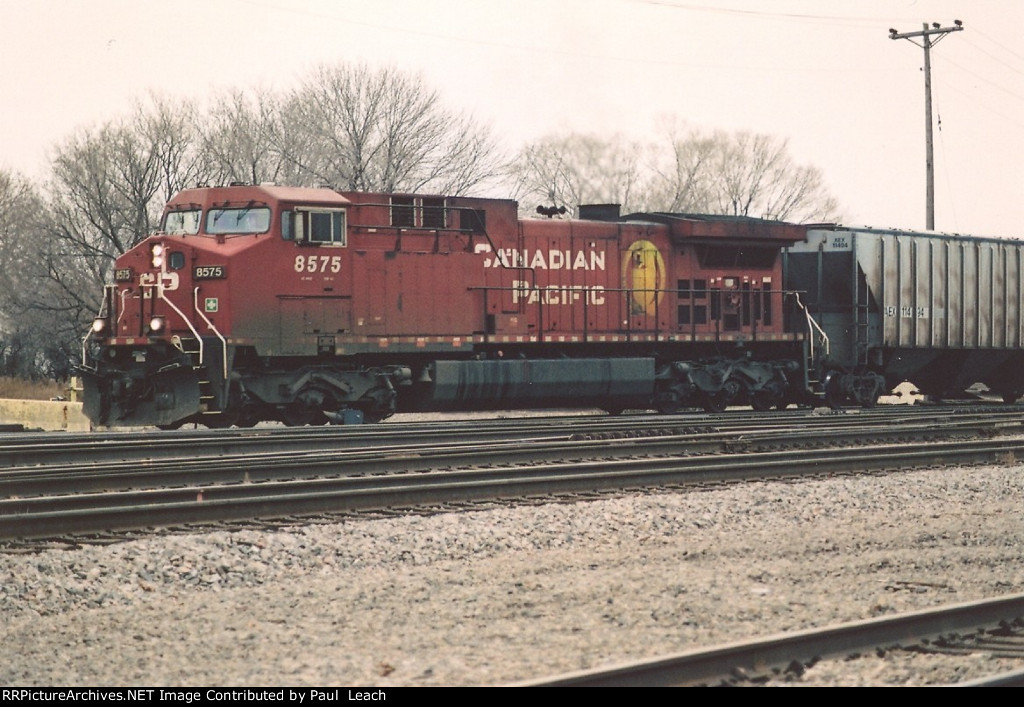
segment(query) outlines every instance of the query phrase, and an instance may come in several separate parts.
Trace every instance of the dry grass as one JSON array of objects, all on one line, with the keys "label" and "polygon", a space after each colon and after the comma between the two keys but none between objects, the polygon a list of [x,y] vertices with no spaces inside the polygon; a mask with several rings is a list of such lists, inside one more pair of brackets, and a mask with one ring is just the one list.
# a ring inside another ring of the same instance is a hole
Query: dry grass
[{"label": "dry grass", "polygon": [[0,398],[12,399],[49,400],[58,396],[67,396],[66,385],[56,383],[52,381],[34,381],[8,377],[0,377]]}]

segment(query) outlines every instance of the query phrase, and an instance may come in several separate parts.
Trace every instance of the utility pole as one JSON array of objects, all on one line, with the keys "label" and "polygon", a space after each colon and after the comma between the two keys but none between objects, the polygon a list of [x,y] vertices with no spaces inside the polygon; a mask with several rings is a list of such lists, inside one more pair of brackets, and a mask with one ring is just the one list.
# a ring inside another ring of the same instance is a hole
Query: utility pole
[{"label": "utility pole", "polygon": [[[931,76],[930,49],[949,33],[963,30],[963,23],[959,20],[955,20],[953,27],[941,27],[939,23],[933,23],[930,28],[927,23],[923,23],[923,30],[918,32],[898,33],[896,29],[889,29],[890,40],[905,39],[924,49],[925,106],[926,128],[925,132],[926,142],[926,230],[934,230],[934,172],[933,149],[933,130],[931,88]],[[918,36],[922,39],[922,44],[915,41]],[[936,36],[934,42],[931,36]]]}]

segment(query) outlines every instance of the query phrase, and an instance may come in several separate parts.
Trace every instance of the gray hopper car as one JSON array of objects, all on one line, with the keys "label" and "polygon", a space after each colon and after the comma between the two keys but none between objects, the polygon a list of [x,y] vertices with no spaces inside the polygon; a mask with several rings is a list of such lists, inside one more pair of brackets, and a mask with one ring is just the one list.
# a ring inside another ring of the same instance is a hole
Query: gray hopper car
[{"label": "gray hopper car", "polygon": [[1024,394],[1024,241],[843,227],[816,227],[809,229],[807,241],[793,245],[784,256],[786,288],[798,292],[808,313],[821,327],[816,357],[817,374],[831,402],[859,401],[857,385],[869,389],[863,397],[870,399],[873,376],[886,391],[907,380],[935,399],[958,397],[970,385],[981,382],[1010,403]]}]

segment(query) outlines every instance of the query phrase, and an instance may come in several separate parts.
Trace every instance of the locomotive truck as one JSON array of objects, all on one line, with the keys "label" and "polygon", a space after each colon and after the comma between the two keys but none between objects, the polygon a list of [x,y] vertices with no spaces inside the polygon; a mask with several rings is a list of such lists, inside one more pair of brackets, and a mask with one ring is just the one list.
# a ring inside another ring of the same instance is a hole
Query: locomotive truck
[{"label": "locomotive truck", "polygon": [[[191,421],[218,428],[276,419],[290,425],[378,421],[400,411],[573,407],[672,412],[691,406],[717,412],[732,404],[763,410],[795,403],[872,405],[884,391],[905,378],[938,395],[968,380],[984,380],[1010,400],[1024,390],[1021,369],[1020,247],[1013,243],[950,238],[947,251],[931,244],[935,235],[805,226],[757,219],[670,213],[620,214],[617,205],[582,206],[576,219],[520,219],[514,200],[355,192],[262,185],[185,189],[166,205],[159,231],[119,257],[81,355],[85,411],[95,426],[176,426]],[[961,287],[925,286],[918,271],[931,266],[930,282],[957,275]],[[947,271],[936,271],[936,253],[947,253]],[[935,321],[949,322],[956,315],[961,323],[937,332]]]}]

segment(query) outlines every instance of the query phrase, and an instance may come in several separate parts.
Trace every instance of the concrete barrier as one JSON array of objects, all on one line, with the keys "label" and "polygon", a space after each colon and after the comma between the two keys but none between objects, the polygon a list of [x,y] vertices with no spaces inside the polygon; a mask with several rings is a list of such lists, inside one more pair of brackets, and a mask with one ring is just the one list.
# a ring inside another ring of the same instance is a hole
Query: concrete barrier
[{"label": "concrete barrier", "polygon": [[0,399],[0,422],[10,424],[21,424],[27,429],[78,431],[91,431],[90,421],[82,413],[82,403],[67,401],[45,401]]}]

